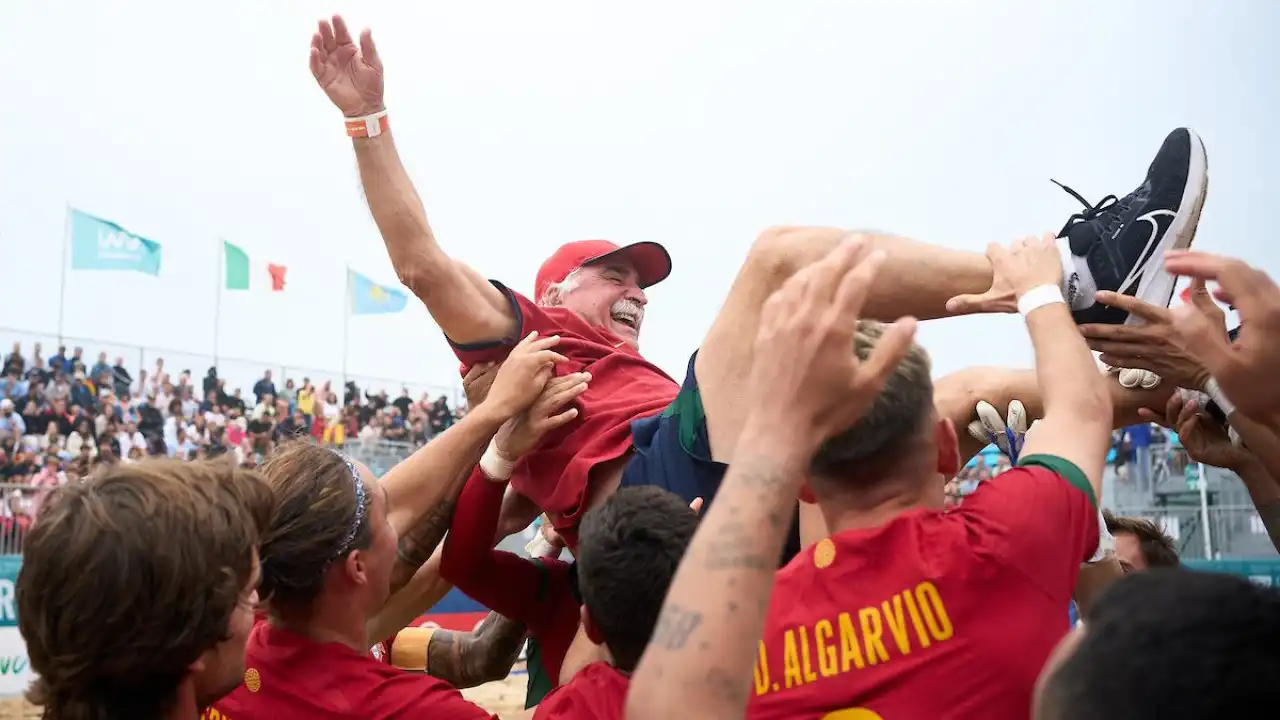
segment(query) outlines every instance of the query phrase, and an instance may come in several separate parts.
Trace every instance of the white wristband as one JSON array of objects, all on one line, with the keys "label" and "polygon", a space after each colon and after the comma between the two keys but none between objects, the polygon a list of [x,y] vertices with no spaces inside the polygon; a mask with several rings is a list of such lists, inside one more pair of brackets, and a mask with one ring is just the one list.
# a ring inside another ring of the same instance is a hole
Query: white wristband
[{"label": "white wristband", "polygon": [[1236,410],[1234,404],[1229,401],[1225,394],[1221,389],[1216,379],[1210,377],[1204,386],[1204,390],[1211,400],[1217,404],[1223,412],[1225,417],[1230,417]]},{"label": "white wristband", "polygon": [[359,117],[345,118],[345,124],[347,133],[350,138],[368,138],[377,137],[389,129],[387,109],[376,113]]},{"label": "white wristband", "polygon": [[1065,300],[1060,287],[1056,285],[1042,285],[1032,288],[1021,296],[1017,302],[1017,307],[1020,314],[1025,317],[1031,312],[1043,306],[1054,304],[1065,304]]},{"label": "white wristband", "polygon": [[506,481],[510,479],[516,466],[516,462],[508,458],[497,449],[495,442],[492,440],[479,461],[479,467],[486,477],[495,481]]},{"label": "white wristband", "polygon": [[539,531],[535,531],[535,536],[525,547],[527,553],[534,558],[542,558],[548,556],[555,548]]}]

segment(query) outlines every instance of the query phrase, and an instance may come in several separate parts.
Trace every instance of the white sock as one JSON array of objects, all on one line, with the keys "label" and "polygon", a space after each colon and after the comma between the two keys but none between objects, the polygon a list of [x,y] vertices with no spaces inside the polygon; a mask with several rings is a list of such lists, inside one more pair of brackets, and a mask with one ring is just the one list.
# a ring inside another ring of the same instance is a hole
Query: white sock
[{"label": "white sock", "polygon": [[1069,243],[1064,237],[1060,243],[1063,267],[1063,283],[1062,290],[1069,306],[1073,310],[1081,310],[1091,307],[1095,302],[1097,286],[1088,265],[1086,258],[1073,255],[1070,250]]}]

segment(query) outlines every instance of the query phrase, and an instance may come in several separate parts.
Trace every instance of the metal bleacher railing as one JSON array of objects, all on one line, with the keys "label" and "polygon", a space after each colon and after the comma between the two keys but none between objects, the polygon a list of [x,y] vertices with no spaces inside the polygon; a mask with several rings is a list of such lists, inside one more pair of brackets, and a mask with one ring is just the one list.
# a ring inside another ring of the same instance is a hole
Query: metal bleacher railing
[{"label": "metal bleacher railing", "polygon": [[464,398],[460,385],[415,381],[374,376],[348,371],[345,375],[340,371],[286,364],[273,361],[220,356],[215,359],[212,355],[151,346],[141,346],[85,337],[63,336],[0,326],[0,356],[7,355],[14,342],[20,343],[28,357],[35,343],[41,343],[43,357],[47,359],[55,353],[59,345],[65,345],[70,353],[75,347],[83,347],[86,364],[92,366],[100,352],[106,352],[109,364],[121,357],[136,382],[139,368],[151,372],[159,358],[164,360],[165,371],[174,377],[183,370],[190,370],[197,388],[208,367],[217,367],[220,377],[227,379],[228,392],[239,387],[247,394],[266,369],[270,369],[279,388],[289,378],[300,386],[304,376],[317,386],[329,381],[334,392],[341,396],[346,380],[354,381],[363,393],[384,390],[395,397],[402,387],[407,387],[415,399],[423,393],[447,397],[454,407],[459,407]]}]

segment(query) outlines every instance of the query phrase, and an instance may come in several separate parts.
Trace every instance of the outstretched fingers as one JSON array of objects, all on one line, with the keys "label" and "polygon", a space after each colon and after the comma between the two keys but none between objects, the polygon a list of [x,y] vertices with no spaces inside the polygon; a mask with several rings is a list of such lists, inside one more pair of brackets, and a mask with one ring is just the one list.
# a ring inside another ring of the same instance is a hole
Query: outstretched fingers
[{"label": "outstretched fingers", "polygon": [[360,39],[360,44],[361,52],[364,62],[371,67],[381,69],[382,64],[370,29],[366,29],[361,32]]},{"label": "outstretched fingers", "polygon": [[352,44],[353,40],[345,21],[340,15],[334,15],[332,19],[333,35],[338,45]]}]

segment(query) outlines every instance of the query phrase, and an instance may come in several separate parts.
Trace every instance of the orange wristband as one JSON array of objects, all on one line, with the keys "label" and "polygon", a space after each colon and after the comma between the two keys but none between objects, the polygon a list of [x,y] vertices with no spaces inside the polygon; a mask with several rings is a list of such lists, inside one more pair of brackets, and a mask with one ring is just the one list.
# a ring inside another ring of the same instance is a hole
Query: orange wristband
[{"label": "orange wristband", "polygon": [[389,130],[389,124],[387,110],[365,116],[346,119],[345,125],[348,136],[352,138],[371,138],[380,135]]}]

